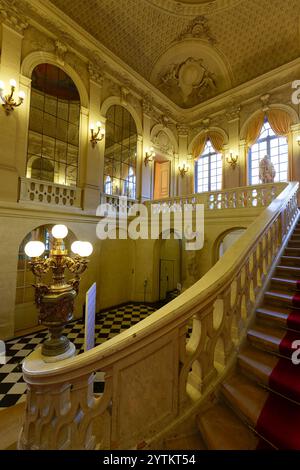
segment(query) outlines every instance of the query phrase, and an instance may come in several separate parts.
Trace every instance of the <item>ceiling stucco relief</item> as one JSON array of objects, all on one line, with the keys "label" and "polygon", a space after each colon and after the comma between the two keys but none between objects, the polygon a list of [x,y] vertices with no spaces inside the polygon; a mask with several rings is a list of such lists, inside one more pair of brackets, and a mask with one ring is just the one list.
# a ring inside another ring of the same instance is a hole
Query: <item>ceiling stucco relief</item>
[{"label": "ceiling stucco relief", "polygon": [[153,69],[150,80],[153,84],[173,101],[183,108],[190,108],[230,88],[231,84],[230,74],[228,68],[223,60],[214,48],[201,40],[193,39],[183,41],[174,45],[158,60]]},{"label": "ceiling stucco relief", "polygon": [[[174,42],[190,37],[205,40],[217,46],[218,50],[230,63],[232,86],[237,86],[293,60],[300,56],[299,26],[300,0],[271,0],[272,8],[269,0],[221,0],[207,1],[177,0],[90,0],[91,5],[87,8],[82,8],[82,0],[52,0],[53,5],[61,10],[148,81],[153,75],[153,69],[159,59]],[[188,53],[173,64],[181,63],[189,57],[204,59],[204,64],[211,73],[215,71],[205,62],[205,58]],[[194,21],[204,15],[207,20],[201,26],[201,21],[192,26]],[[218,88],[218,75],[216,81]]]}]

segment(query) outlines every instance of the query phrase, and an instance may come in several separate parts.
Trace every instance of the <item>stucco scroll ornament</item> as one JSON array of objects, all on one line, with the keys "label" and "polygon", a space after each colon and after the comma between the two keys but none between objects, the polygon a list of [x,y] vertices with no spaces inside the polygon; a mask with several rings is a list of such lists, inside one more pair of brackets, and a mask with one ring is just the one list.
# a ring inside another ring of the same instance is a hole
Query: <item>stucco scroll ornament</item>
[{"label": "stucco scroll ornament", "polygon": [[179,87],[184,103],[188,104],[189,100],[196,94],[198,101],[216,88],[216,85],[214,73],[210,72],[203,62],[203,59],[196,59],[192,57],[188,57],[185,61],[178,64],[172,64],[167,72],[161,76],[161,84],[173,90]]},{"label": "stucco scroll ornament", "polygon": [[270,183],[274,182],[274,179],[276,175],[276,172],[273,164],[271,161],[270,156],[266,155],[260,160],[259,165],[259,177],[262,183]]}]

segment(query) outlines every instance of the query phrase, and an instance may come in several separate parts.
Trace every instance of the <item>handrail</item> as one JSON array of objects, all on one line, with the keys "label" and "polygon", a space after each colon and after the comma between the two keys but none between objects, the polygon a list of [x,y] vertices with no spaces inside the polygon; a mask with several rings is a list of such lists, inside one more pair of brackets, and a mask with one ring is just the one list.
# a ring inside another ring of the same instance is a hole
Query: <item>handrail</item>
[{"label": "handrail", "polygon": [[226,209],[250,207],[266,207],[288,184],[280,181],[279,183],[271,183],[245,186],[216,191],[196,193],[185,196],[178,196],[149,201],[145,201],[145,205],[148,206],[153,205],[165,207],[176,204],[181,206],[186,203],[193,204],[200,203],[204,204],[206,209],[210,210],[221,209]]},{"label": "handrail", "polygon": [[[41,361],[39,349],[32,353],[23,363],[24,377],[29,386],[27,414],[19,446],[23,448],[67,448],[94,448],[97,442],[117,448],[134,446],[179,416],[187,407],[191,396],[198,399],[206,388],[211,385],[218,375],[215,362],[225,365],[233,354],[234,344],[240,340],[242,333],[240,324],[245,322],[253,312],[254,302],[269,269],[298,212],[296,197],[299,183],[289,183],[285,188],[257,218],[239,239],[203,277],[178,297],[136,325],[101,345],[74,358],[52,364],[46,364]],[[58,427],[70,426],[77,437],[72,441],[46,438],[38,436],[37,429],[41,429],[41,422],[50,427],[51,418],[43,416],[43,409],[47,406],[51,408]],[[100,370],[106,373],[104,394],[101,399],[93,399],[91,394],[92,372]],[[85,430],[95,418],[109,420],[109,431],[103,430],[98,440]],[[71,410],[66,415],[59,410],[58,398],[67,393]],[[83,405],[83,396],[86,400],[79,427],[74,424],[75,408]],[[193,329],[190,339],[186,343],[186,333],[191,319],[193,319]],[[57,401],[51,406],[49,400]]]}]

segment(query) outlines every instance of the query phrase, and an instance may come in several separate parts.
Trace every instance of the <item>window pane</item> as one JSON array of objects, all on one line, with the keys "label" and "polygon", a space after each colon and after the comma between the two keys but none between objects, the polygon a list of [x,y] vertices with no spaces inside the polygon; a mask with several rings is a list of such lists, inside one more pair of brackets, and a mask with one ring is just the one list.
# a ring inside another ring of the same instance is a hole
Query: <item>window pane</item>
[{"label": "window pane", "polygon": [[[80,98],[76,86],[67,74],[56,66],[49,64],[40,64],[32,72],[32,91],[31,95],[27,163],[27,176],[31,178],[32,170],[37,179],[49,181],[52,173],[52,181],[59,184],[76,185],[79,149]],[[53,169],[51,173],[47,161],[53,161]],[[34,163],[34,156],[43,160]]]}]

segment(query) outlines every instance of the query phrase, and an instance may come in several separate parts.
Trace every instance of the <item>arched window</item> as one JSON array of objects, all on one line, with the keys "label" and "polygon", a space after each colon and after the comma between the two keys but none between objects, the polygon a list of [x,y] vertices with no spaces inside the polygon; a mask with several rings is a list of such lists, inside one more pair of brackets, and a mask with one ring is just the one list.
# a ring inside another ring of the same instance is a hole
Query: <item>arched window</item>
[{"label": "arched window", "polygon": [[[104,190],[106,193],[106,180],[109,175],[111,179],[112,194],[117,195],[126,195],[133,198],[136,198],[135,189],[136,187],[135,182],[137,151],[137,131],[135,122],[129,111],[122,106],[118,105],[113,105],[108,110],[106,117],[106,126],[104,168]],[[130,177],[130,185],[128,180],[130,169],[133,171]]]},{"label": "arched window", "polygon": [[253,144],[249,150],[248,163],[249,183],[253,185],[261,183],[259,176],[259,161],[266,155],[270,156],[272,162],[275,168],[276,173],[275,180],[277,182],[288,180],[288,145],[287,138],[275,134],[267,120],[265,121],[260,134],[255,144]]},{"label": "arched window", "polygon": [[209,139],[206,144],[203,152],[196,161],[195,166],[195,187],[197,193],[209,191],[216,191],[222,189],[222,154],[215,151]]},{"label": "arched window", "polygon": [[33,70],[30,109],[27,164],[27,177],[54,182],[59,184],[76,186],[78,173],[79,137],[80,107],[80,99],[78,91],[73,81],[62,69],[50,64],[40,64]]},{"label": "arched window", "polygon": [[104,188],[104,192],[107,194],[111,195],[112,193],[112,184],[111,177],[108,175],[105,180]]},{"label": "arched window", "polygon": [[136,178],[134,174],[134,172],[132,168],[129,168],[128,176],[127,177],[125,181],[124,194],[129,198],[135,199],[136,187]]}]

